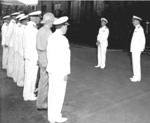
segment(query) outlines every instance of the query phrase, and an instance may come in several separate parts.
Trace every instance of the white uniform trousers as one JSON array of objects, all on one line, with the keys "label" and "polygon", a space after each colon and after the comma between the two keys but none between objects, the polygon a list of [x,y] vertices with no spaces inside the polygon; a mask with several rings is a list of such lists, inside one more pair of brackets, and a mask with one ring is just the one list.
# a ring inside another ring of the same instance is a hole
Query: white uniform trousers
[{"label": "white uniform trousers", "polygon": [[8,58],[7,71],[7,75],[8,77],[12,77],[13,79],[14,74],[13,76],[14,68],[14,48],[13,47],[9,47],[8,51],[9,49],[8,54]]},{"label": "white uniform trousers", "polygon": [[17,76],[18,74],[17,79],[17,84],[19,87],[23,87],[24,86],[25,72],[25,61],[23,57],[24,56],[19,55],[18,58],[18,67],[19,65],[18,72]]},{"label": "white uniform trousers", "polygon": [[102,44],[98,45],[98,51],[97,55],[98,61],[98,66],[100,66],[104,68],[106,64],[106,55],[107,47],[108,46]]},{"label": "white uniform trousers", "polygon": [[141,79],[141,65],[140,60],[141,52],[140,51],[138,52],[132,52],[132,62],[133,74],[133,78],[134,78],[140,81]]},{"label": "white uniform trousers", "polygon": [[65,96],[66,88],[67,81],[64,81],[64,76],[55,75],[49,74],[49,83],[48,98],[48,120],[51,122],[57,120],[57,118],[61,118],[62,114],[61,113],[62,108]]},{"label": "white uniform trousers", "polygon": [[9,52],[8,47],[3,46],[3,50],[2,59],[2,67],[3,69],[7,69],[7,65],[8,55],[8,50]]},{"label": "white uniform trousers", "polygon": [[14,51],[14,69],[13,67],[14,71],[14,72],[13,76],[14,74],[13,78],[14,82],[17,82],[18,73],[19,65],[19,53],[16,51]]},{"label": "white uniform trousers", "polygon": [[38,68],[37,63],[35,60],[31,60],[27,59],[25,61],[25,75],[24,86],[23,93],[23,97],[25,101],[29,100],[33,101],[31,100],[35,100],[35,95],[34,93],[35,89],[35,85],[37,77]]}]

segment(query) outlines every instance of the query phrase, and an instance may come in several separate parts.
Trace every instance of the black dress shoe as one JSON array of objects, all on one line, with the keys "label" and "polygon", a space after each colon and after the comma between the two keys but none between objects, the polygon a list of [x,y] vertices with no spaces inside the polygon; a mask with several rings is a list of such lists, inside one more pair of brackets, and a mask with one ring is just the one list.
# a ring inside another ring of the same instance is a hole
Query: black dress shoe
[{"label": "black dress shoe", "polygon": [[37,108],[38,111],[47,111],[47,108]]}]

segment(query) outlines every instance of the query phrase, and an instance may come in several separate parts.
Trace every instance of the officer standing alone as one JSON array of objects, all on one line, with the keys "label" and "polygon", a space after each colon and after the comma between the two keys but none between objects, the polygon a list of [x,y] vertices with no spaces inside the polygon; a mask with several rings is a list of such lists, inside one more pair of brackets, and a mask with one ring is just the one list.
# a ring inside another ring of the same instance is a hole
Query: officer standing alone
[{"label": "officer standing alone", "polygon": [[143,20],[139,17],[135,16],[134,15],[132,21],[135,28],[133,34],[131,42],[130,52],[132,53],[132,63],[133,73],[133,77],[129,79],[133,82],[136,82],[141,81],[141,68],[140,61],[141,61],[140,59],[142,51],[144,51],[145,47],[145,36],[143,28],[140,24],[140,20],[141,21]]},{"label": "officer standing alone", "polygon": [[99,68],[104,69],[106,65],[105,61],[106,63],[106,53],[108,45],[108,42],[109,30],[106,26],[106,25],[108,22],[109,21],[105,18],[101,18],[101,26],[103,26],[99,29],[99,33],[98,33],[96,45],[97,45],[98,49],[97,58],[98,56],[98,62],[97,66],[94,67],[96,68],[98,68],[101,67]]}]

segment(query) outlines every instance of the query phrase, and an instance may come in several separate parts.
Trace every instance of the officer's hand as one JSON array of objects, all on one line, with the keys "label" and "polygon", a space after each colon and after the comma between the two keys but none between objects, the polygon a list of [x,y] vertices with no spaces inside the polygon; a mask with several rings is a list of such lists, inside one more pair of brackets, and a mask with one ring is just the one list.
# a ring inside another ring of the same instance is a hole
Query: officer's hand
[{"label": "officer's hand", "polygon": [[67,81],[68,80],[68,76],[66,76],[68,75],[64,76],[64,81]]},{"label": "officer's hand", "polygon": [[5,45],[3,46],[6,48],[9,46]]},{"label": "officer's hand", "polygon": [[96,45],[100,45],[100,42],[98,41],[97,40]]},{"label": "officer's hand", "polygon": [[39,61],[37,61],[37,66],[39,66]]}]

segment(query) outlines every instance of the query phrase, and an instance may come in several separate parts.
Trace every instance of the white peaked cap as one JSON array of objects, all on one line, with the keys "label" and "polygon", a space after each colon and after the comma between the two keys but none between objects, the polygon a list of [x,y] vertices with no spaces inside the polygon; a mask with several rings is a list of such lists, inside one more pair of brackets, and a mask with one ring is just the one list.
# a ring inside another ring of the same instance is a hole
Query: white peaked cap
[{"label": "white peaked cap", "polygon": [[2,18],[4,19],[10,18],[10,15],[7,15]]},{"label": "white peaked cap", "polygon": [[133,18],[134,19],[136,19],[141,21],[143,20],[139,17],[134,15]]},{"label": "white peaked cap", "polygon": [[106,21],[104,22],[108,23],[108,20],[105,18],[101,18],[101,21]]},{"label": "white peaked cap", "polygon": [[16,16],[16,19],[18,19],[26,14],[18,14],[20,15]]},{"label": "white peaked cap", "polygon": [[12,13],[11,16],[16,16],[20,14],[20,12],[14,12],[16,13]]},{"label": "white peaked cap", "polygon": [[35,11],[28,14],[30,16],[36,16],[41,15],[42,12],[40,11]]},{"label": "white peaked cap", "polygon": [[62,16],[64,17],[61,17],[55,20],[53,23],[55,25],[68,24],[69,26],[69,23],[67,22],[69,18],[66,16]]},{"label": "white peaked cap", "polygon": [[28,18],[28,15],[25,15],[19,18],[20,21],[25,19]]}]

